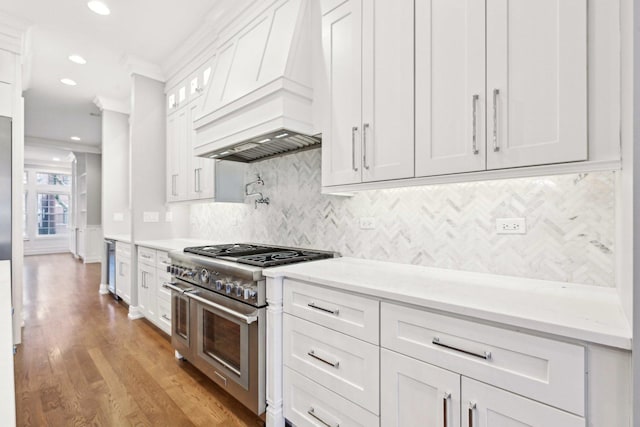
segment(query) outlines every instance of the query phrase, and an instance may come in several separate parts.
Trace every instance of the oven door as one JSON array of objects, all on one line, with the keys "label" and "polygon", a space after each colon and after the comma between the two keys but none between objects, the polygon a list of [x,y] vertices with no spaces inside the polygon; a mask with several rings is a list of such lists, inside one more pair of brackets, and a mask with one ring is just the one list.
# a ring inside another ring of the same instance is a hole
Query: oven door
[{"label": "oven door", "polygon": [[258,414],[263,413],[265,404],[264,391],[265,338],[264,327],[264,308],[259,309],[207,291],[189,292],[192,305],[192,322],[196,325],[194,329],[195,351],[193,363],[238,400]]},{"label": "oven door", "polygon": [[176,282],[163,284],[164,287],[171,290],[171,321],[172,325],[171,332],[171,341],[174,348],[182,357],[190,360],[193,354],[191,344],[191,308],[190,299],[185,291],[193,289],[193,286],[186,285],[176,281]]}]

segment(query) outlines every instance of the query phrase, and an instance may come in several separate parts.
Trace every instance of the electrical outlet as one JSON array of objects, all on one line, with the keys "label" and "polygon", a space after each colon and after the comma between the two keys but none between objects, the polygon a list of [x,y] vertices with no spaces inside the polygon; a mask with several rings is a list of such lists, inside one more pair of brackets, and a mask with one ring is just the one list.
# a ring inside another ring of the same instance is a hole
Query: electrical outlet
[{"label": "electrical outlet", "polygon": [[496,230],[498,234],[526,234],[526,225],[525,218],[497,218],[496,221]]},{"label": "electrical outlet", "polygon": [[172,222],[173,220],[173,213],[171,211],[167,211],[166,213],[165,211],[165,222]]},{"label": "electrical outlet", "polygon": [[372,230],[376,228],[376,222],[375,218],[371,217],[362,217],[359,222],[360,228],[360,229],[367,230]]},{"label": "electrical outlet", "polygon": [[149,223],[150,222],[159,222],[159,212],[143,212],[143,222]]}]

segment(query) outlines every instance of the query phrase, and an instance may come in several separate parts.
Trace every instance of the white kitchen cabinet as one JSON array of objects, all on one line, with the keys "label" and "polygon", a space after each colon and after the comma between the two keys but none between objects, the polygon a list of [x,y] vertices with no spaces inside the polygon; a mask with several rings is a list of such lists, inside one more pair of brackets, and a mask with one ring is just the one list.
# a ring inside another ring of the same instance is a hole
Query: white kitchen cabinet
[{"label": "white kitchen cabinet", "polygon": [[430,0],[416,3],[416,140],[415,151],[416,177],[587,160],[587,9],[585,0],[558,1],[554,0],[510,2],[504,0],[472,0],[455,0],[443,3]]},{"label": "white kitchen cabinet", "polygon": [[453,427],[467,426],[480,427],[519,427],[523,426],[540,427],[554,426],[571,427],[584,427],[586,419],[509,392],[388,350],[381,349],[381,424],[386,427],[442,426]]},{"label": "white kitchen cabinet", "polygon": [[416,61],[415,83],[416,87],[415,112],[416,122],[415,157],[415,176],[424,176],[484,170],[486,166],[485,147],[485,20],[485,0],[454,0],[446,1],[426,0],[416,2],[416,47],[415,51]]},{"label": "white kitchen cabinet", "polygon": [[200,96],[202,92],[213,76],[211,63],[207,62],[189,79],[185,80],[184,85],[178,85],[194,91],[174,110],[167,115],[166,147],[167,151],[166,197],[168,202],[177,202],[208,199],[214,199],[225,202],[244,202],[244,176],[246,165],[233,162],[221,162],[211,159],[194,156],[194,149],[196,142],[196,134],[193,124],[201,113],[204,97]]},{"label": "white kitchen cabinet", "polygon": [[461,386],[462,426],[479,427],[520,427],[524,426],[539,427],[548,427],[552,426],[565,427],[585,427],[586,423],[584,418],[550,407],[524,397],[513,394],[503,390],[462,376]]},{"label": "white kitchen cabinet", "polygon": [[460,375],[394,352],[381,348],[381,383],[380,387],[381,417],[381,424],[386,427],[407,427],[444,426],[451,427],[460,425]]},{"label": "white kitchen cabinet", "polygon": [[400,2],[349,0],[324,14],[322,21],[324,59],[328,81],[328,109],[323,136],[323,185],[328,186],[414,177],[413,157],[414,143],[414,129],[413,108],[414,92],[413,77],[414,67],[413,42],[414,0],[404,0]]},{"label": "white kitchen cabinet", "polygon": [[139,253],[138,270],[138,278],[137,282],[138,286],[138,307],[140,311],[146,318],[151,319],[155,318],[157,311],[157,278],[155,262],[153,264],[149,264],[141,262]]},{"label": "white kitchen cabinet", "polygon": [[214,174],[215,160],[194,156],[193,151],[196,140],[196,133],[193,127],[193,123],[200,113],[202,104],[202,99],[195,99],[190,102],[186,108],[186,128],[185,126],[187,153],[190,154],[186,156],[187,199],[193,200],[214,198]]},{"label": "white kitchen cabinet", "polygon": [[187,154],[188,150],[186,138],[187,136],[186,129],[188,112],[185,107],[167,116],[167,130],[166,134],[167,142],[167,182],[166,186],[168,202],[180,201],[186,199],[187,191]]},{"label": "white kitchen cabinet", "polygon": [[131,248],[130,244],[121,242],[116,242],[116,294],[129,305],[131,301]]},{"label": "white kitchen cabinet", "polygon": [[487,26],[487,169],[587,160],[587,0],[550,0],[509,2],[505,0],[487,0]]},{"label": "white kitchen cabinet", "polygon": [[138,279],[138,307],[141,314],[148,320],[167,334],[171,334],[171,296],[170,292],[162,287],[163,283],[170,281],[170,275],[166,270],[167,266],[172,265],[167,252],[141,246],[138,246],[138,271],[137,275]]}]

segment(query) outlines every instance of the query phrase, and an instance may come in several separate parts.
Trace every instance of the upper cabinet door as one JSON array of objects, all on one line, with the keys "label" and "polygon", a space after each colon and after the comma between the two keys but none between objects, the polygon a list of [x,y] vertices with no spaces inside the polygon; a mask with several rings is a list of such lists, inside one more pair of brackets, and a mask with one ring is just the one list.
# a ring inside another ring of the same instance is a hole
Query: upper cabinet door
[{"label": "upper cabinet door", "polygon": [[415,157],[416,177],[485,170],[485,0],[416,0],[415,52],[416,58],[415,72],[416,88],[415,110],[416,124]]},{"label": "upper cabinet door", "polygon": [[587,154],[587,0],[487,0],[487,168],[492,169],[586,160]]},{"label": "upper cabinet door", "polygon": [[356,183],[361,182],[361,151],[362,61],[362,0],[348,0],[322,17],[322,24],[324,60],[328,85],[327,109],[328,113],[323,134],[323,185],[335,185]]},{"label": "upper cabinet door", "polygon": [[412,77],[414,73],[414,0],[368,0],[363,2],[363,85],[362,152],[363,181],[376,181],[414,177],[414,82]]}]

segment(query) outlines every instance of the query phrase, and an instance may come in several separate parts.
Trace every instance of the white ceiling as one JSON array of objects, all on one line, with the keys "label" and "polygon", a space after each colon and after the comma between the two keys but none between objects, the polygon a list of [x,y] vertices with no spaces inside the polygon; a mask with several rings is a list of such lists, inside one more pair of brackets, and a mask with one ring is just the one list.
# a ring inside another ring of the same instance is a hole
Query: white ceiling
[{"label": "white ceiling", "polygon": [[[100,119],[89,114],[98,111],[92,100],[98,95],[128,103],[130,83],[125,59],[130,56],[161,66],[173,52],[202,24],[212,8],[226,3],[218,0],[103,0],[111,8],[111,16],[98,16],[88,9],[86,0],[0,0],[0,11],[27,21],[33,25],[31,32],[32,54],[30,87],[25,94],[25,132],[27,136],[63,141],[68,141],[71,136],[79,136],[84,144],[100,145]],[[85,65],[78,65],[67,60],[70,54],[79,54],[89,62]],[[66,77],[74,80],[79,84],[74,87],[64,86],[59,80]]]}]

